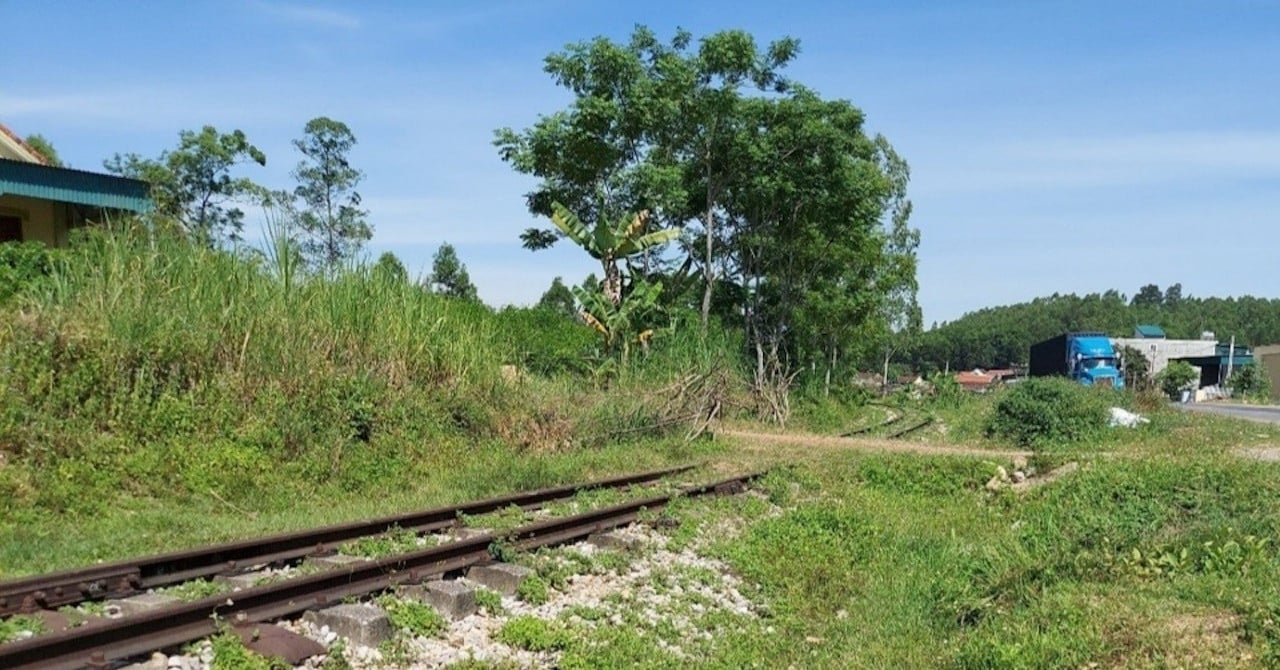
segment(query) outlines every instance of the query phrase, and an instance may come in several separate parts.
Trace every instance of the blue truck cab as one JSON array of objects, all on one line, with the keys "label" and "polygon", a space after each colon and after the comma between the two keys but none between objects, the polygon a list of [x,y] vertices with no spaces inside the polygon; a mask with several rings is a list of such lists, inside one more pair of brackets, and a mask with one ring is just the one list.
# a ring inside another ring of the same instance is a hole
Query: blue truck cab
[{"label": "blue truck cab", "polygon": [[1120,362],[1109,338],[1104,333],[1092,332],[1065,333],[1031,346],[1029,373],[1033,376],[1059,375],[1068,377],[1084,385],[1124,389],[1124,380]]}]

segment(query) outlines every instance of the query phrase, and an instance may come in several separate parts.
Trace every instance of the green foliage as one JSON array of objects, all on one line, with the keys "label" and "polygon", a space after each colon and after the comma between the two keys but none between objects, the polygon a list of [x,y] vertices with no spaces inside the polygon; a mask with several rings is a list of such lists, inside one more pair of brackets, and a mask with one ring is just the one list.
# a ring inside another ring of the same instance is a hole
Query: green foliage
[{"label": "green foliage", "polygon": [[393,283],[407,283],[409,279],[408,271],[398,257],[392,252],[384,252],[377,260],[374,265],[372,271],[375,276],[382,278]]},{"label": "green foliage", "polygon": [[540,605],[546,603],[549,598],[548,585],[542,578],[537,575],[531,575],[522,581],[517,589],[517,597],[521,600],[532,605]]},{"label": "green foliage", "polygon": [[42,281],[54,271],[56,265],[63,256],[62,252],[38,242],[0,243],[0,302],[6,301],[13,296]]},{"label": "green foliage", "polygon": [[1238,367],[1232,374],[1227,384],[1233,389],[1233,393],[1245,398],[1269,399],[1272,392],[1271,380],[1266,371],[1259,363]]},{"label": "green foliage", "polygon": [[509,356],[504,362],[516,365],[528,372],[545,376],[585,373],[590,369],[595,350],[596,336],[590,328],[575,318],[569,318],[558,312],[540,306],[532,309],[506,307],[497,311],[495,321],[495,339]]},{"label": "green foliage", "polygon": [[38,634],[45,632],[44,626],[39,619],[25,615],[14,615],[4,619],[0,619],[0,644],[15,640],[21,633]]},{"label": "green foliage", "polygon": [[1097,436],[1106,428],[1109,406],[1117,400],[1115,393],[1104,389],[1092,389],[1066,379],[1047,377],[1026,379],[999,397],[987,430],[989,435],[1025,446],[1043,447],[1053,444],[1074,443]]},{"label": "green foliage", "polygon": [[447,621],[429,605],[416,600],[402,599],[390,594],[384,594],[376,599],[377,604],[385,610],[392,626],[397,630],[418,637],[437,637],[449,627]]},{"label": "green foliage", "polygon": [[478,301],[477,291],[471,280],[464,264],[459,260],[455,248],[447,243],[443,243],[433,257],[433,263],[429,283],[433,291],[444,296],[471,301]]},{"label": "green foliage", "polygon": [[356,143],[355,137],[346,124],[326,117],[316,117],[305,125],[303,138],[294,140],[293,145],[304,156],[292,173],[298,184],[293,193],[303,204],[297,218],[300,230],[305,235],[300,249],[316,265],[331,270],[353,257],[372,235],[372,228],[367,220],[367,212],[358,208],[362,199],[356,189],[364,174],[349,164],[349,155]]},{"label": "green foliage", "polygon": [[65,167],[52,143],[42,135],[38,134],[31,134],[26,137],[24,141],[28,146],[45,159],[46,164],[55,167]]},{"label": "green foliage", "polygon": [[1142,289],[1146,296],[1128,301],[1117,289],[1084,295],[1056,294],[1027,302],[978,310],[949,323],[937,324],[921,337],[910,357],[916,368],[942,369],[948,362],[951,370],[1003,368],[1027,363],[1030,345],[1065,332],[1082,331],[1100,331],[1119,336],[1129,336],[1138,324],[1161,325],[1172,339],[1198,339],[1202,331],[1211,329],[1222,342],[1235,335],[1237,342],[1260,344],[1280,341],[1280,299],[1247,296],[1228,298],[1183,297],[1180,285],[1170,286],[1167,298],[1154,284]]},{"label": "green foliage", "polygon": [[320,670],[353,670],[353,666],[347,656],[346,642],[342,639],[338,639],[327,649],[324,660],[320,665]]},{"label": "green foliage", "polygon": [[238,635],[230,630],[223,630],[211,638],[213,653],[212,670],[288,670],[293,667],[279,658],[267,658],[253,652],[246,648]]},{"label": "green foliage", "polygon": [[1119,347],[1117,352],[1123,362],[1124,368],[1123,372],[1126,388],[1135,391],[1143,391],[1149,389],[1153,381],[1150,377],[1150,362],[1142,352],[1128,345]]},{"label": "green foliage", "polygon": [[104,167],[111,173],[150,182],[157,215],[177,221],[194,240],[210,245],[225,240],[238,240],[243,229],[244,212],[234,204],[247,198],[257,200],[265,195],[264,189],[247,178],[232,176],[232,170],[238,165],[250,162],[266,166],[265,154],[249,142],[241,130],[223,134],[212,126],[204,126],[200,132],[186,130],[179,132],[179,144],[176,149],[163,151],[157,159],[145,159],[136,154],[117,155],[104,162]]},{"label": "green foliage", "polygon": [[519,649],[536,652],[563,650],[569,646],[572,639],[567,630],[556,622],[544,620],[533,616],[523,615],[509,619],[493,636],[498,641]]},{"label": "green foliage", "polygon": [[551,285],[538,301],[537,307],[558,313],[570,318],[576,318],[578,312],[577,305],[573,292],[564,284],[562,278],[557,275]]},{"label": "green foliage", "polygon": [[502,602],[502,596],[497,592],[487,588],[481,587],[476,589],[476,599],[477,605],[485,611],[490,616],[501,616],[505,614],[506,610]]},{"label": "green foliage", "polygon": [[345,555],[377,559],[413,551],[421,548],[418,534],[408,529],[394,528],[388,532],[378,535],[362,537],[338,546],[338,552]]},{"label": "green foliage", "polygon": [[188,581],[163,590],[165,594],[170,595],[185,601],[195,601],[221,593],[229,590],[225,584],[203,579]]},{"label": "green foliage", "polygon": [[1190,389],[1198,376],[1196,369],[1189,363],[1182,361],[1172,361],[1157,375],[1156,382],[1167,397],[1176,398],[1184,390]]}]

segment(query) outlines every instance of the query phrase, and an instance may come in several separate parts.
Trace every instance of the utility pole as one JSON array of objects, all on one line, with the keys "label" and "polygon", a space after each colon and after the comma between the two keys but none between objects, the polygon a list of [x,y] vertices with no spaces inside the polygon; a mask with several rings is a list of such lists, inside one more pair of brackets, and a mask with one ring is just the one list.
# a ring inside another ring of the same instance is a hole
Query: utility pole
[{"label": "utility pole", "polygon": [[[1233,369],[1234,357],[1234,351],[1235,347],[1234,345],[1235,337],[1233,334],[1230,341],[1226,380],[1225,383],[1229,385]],[[1234,394],[1234,388],[1233,390],[1233,396]]]}]

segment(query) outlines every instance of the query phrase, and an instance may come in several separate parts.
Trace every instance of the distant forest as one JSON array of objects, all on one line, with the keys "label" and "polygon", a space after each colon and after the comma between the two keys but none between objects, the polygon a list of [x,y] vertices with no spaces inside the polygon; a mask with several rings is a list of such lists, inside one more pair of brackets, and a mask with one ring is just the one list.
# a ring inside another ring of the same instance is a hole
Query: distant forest
[{"label": "distant forest", "polygon": [[936,325],[921,335],[910,352],[909,363],[917,370],[928,373],[948,367],[952,370],[980,368],[997,368],[1026,364],[1031,344],[1064,332],[1084,330],[1101,331],[1113,336],[1132,336],[1137,325],[1156,325],[1163,328],[1170,339],[1197,339],[1203,331],[1212,331],[1221,342],[1236,337],[1237,343],[1254,346],[1280,343],[1280,300],[1246,296],[1238,298],[1211,298],[1183,297],[1182,284],[1174,284],[1163,290],[1153,284],[1144,286],[1130,299],[1116,290],[1082,296],[1057,294],[1014,305],[987,308],[967,314],[955,321]]}]

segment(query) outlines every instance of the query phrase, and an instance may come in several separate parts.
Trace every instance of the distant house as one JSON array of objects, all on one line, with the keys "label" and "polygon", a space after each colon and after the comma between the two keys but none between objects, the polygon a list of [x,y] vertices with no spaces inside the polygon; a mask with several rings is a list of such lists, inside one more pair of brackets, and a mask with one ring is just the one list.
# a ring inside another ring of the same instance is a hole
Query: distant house
[{"label": "distant house", "polygon": [[51,246],[66,246],[71,229],[103,221],[114,213],[123,212],[143,213],[151,210],[150,186],[145,182],[109,175],[47,165],[43,157],[8,128],[0,123],[0,242],[23,241],[39,241]]},{"label": "distant house", "polygon": [[963,371],[956,374],[954,378],[963,389],[975,392],[986,392],[994,386],[1016,378],[1018,376],[1016,371],[1011,369],[999,369],[987,370],[975,369],[971,371]]}]

